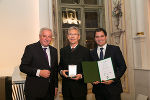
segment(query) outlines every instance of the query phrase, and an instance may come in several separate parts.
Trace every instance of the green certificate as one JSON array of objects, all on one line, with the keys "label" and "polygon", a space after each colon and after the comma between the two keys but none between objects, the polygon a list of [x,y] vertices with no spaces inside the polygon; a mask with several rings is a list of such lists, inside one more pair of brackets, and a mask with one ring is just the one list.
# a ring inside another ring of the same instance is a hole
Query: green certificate
[{"label": "green certificate", "polygon": [[86,61],[82,62],[82,66],[84,77],[84,82],[87,83],[91,83],[96,81],[100,81],[101,82],[103,80],[107,80],[114,79],[115,77],[114,71],[112,63],[111,58],[109,58],[99,61]]},{"label": "green certificate", "polygon": [[97,61],[84,61],[83,63],[82,61],[82,66],[84,78],[84,82],[87,83],[91,83],[96,81],[100,81],[100,77],[99,72],[98,65]]}]

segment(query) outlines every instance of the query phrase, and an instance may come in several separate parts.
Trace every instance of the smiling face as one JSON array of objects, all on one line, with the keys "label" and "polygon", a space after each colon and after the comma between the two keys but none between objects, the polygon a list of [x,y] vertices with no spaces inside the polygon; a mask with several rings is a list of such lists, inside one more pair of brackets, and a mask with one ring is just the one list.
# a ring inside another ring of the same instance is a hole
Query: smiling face
[{"label": "smiling face", "polygon": [[100,46],[104,46],[106,44],[107,40],[107,35],[106,37],[103,31],[99,31],[101,32],[96,32],[95,35],[95,39],[96,43]]},{"label": "smiling face", "polygon": [[74,29],[73,29],[69,31],[67,37],[69,41],[70,45],[77,45],[80,38],[80,33],[79,35],[78,30]]},{"label": "smiling face", "polygon": [[40,41],[41,45],[45,47],[49,46],[50,43],[52,39],[52,32],[48,30],[43,30],[39,36]]}]

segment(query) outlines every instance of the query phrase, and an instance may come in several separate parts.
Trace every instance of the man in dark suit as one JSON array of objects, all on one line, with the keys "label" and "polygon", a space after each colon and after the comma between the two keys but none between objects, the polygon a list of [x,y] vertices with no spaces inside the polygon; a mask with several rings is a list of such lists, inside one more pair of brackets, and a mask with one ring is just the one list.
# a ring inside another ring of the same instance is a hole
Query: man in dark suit
[{"label": "man in dark suit", "polygon": [[100,29],[97,29],[94,35],[95,39],[96,42],[98,46],[93,50],[91,52],[91,59],[94,61],[100,61],[98,60],[103,59],[111,57],[114,71],[115,75],[116,78],[111,80],[104,80],[101,82],[97,81],[93,83],[93,93],[95,94],[96,100],[121,100],[121,93],[123,92],[121,83],[120,79],[125,72],[126,68],[125,60],[124,59],[121,51],[119,47],[117,46],[107,44],[107,35],[106,31],[102,28],[98,28]]},{"label": "man in dark suit", "polygon": [[52,33],[51,29],[47,28],[42,28],[40,31],[39,38],[40,40],[36,43],[31,44],[26,46],[23,56],[21,60],[20,71],[26,74],[27,74],[26,80],[25,83],[25,92],[26,100],[54,100],[54,95],[56,95],[58,86],[58,57],[56,48],[53,47],[49,45],[52,39]]},{"label": "man in dark suit", "polygon": [[[67,37],[69,41],[69,45],[65,47],[60,50],[60,61],[59,68],[60,74],[62,77],[62,89],[63,99],[66,100],[86,100],[87,88],[87,84],[84,83],[83,76],[82,67],[81,63],[82,61],[86,61],[90,60],[90,51],[86,48],[78,44],[79,43],[80,35],[80,31],[77,27],[73,26],[69,28],[68,31]],[[73,77],[68,77],[68,66],[71,66],[69,65],[73,65],[77,67],[77,74]]]}]

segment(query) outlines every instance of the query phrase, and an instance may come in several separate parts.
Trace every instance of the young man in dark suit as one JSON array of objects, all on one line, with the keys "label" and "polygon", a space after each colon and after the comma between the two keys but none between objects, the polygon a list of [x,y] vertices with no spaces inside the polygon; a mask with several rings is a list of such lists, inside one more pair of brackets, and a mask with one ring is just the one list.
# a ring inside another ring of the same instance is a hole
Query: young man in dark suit
[{"label": "young man in dark suit", "polygon": [[[90,60],[90,53],[89,49],[86,48],[80,45],[79,44],[80,35],[80,31],[77,27],[73,26],[68,29],[68,32],[67,37],[69,41],[69,45],[65,47],[60,50],[60,61],[59,68],[60,74],[62,77],[62,88],[63,100],[86,100],[87,88],[87,84],[84,83],[83,76],[82,67],[81,63],[82,61],[86,61]],[[72,65],[77,66],[77,75],[76,75],[73,77],[72,78],[67,75],[68,70],[68,66],[69,66]]]},{"label": "young man in dark suit", "polygon": [[26,74],[27,74],[26,80],[25,83],[25,87],[24,91],[25,91],[26,100],[54,100],[54,96],[56,95],[58,86],[58,57],[56,48],[53,47],[49,45],[52,39],[52,33],[51,29],[47,28],[42,28],[40,31],[39,37],[39,41],[37,42],[26,46],[23,56],[21,60],[20,71]]},{"label": "young man in dark suit", "polygon": [[116,78],[111,80],[104,80],[101,82],[97,81],[93,83],[93,93],[95,94],[96,100],[121,100],[121,93],[123,92],[121,83],[120,79],[125,72],[126,70],[126,66],[125,61],[123,57],[122,53],[119,47],[117,46],[107,44],[107,35],[106,31],[102,28],[98,28],[100,29],[97,29],[94,36],[95,38],[96,44],[97,42],[97,47],[93,50],[91,52],[91,59],[94,61],[100,61],[98,60],[103,59],[111,57],[114,71],[115,75]]}]

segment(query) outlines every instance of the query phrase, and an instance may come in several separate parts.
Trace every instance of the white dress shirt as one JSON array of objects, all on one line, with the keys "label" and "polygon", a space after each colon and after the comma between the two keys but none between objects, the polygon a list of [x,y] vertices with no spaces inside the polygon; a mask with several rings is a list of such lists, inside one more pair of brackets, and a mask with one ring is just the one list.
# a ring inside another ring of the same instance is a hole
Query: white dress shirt
[{"label": "white dress shirt", "polygon": [[99,59],[100,57],[100,48],[103,48],[103,56],[104,58],[105,54],[107,44],[105,44],[105,45],[101,47],[99,45],[97,48],[97,52]]},{"label": "white dress shirt", "polygon": [[[46,52],[48,56],[49,67],[50,65],[51,67],[51,59],[50,54],[50,50],[49,46],[47,47],[42,46],[42,48],[47,48],[46,51]],[[36,73],[36,76],[40,77],[40,74],[39,76],[40,72],[40,69],[38,69]]]}]

